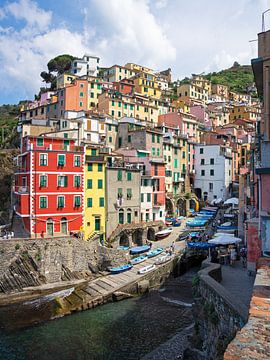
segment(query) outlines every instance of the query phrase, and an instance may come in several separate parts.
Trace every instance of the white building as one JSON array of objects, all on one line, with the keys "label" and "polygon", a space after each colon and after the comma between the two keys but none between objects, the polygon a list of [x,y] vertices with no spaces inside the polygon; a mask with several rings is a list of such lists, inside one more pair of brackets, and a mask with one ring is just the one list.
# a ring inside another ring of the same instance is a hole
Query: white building
[{"label": "white building", "polygon": [[83,76],[87,75],[92,76],[97,76],[99,67],[98,66],[100,58],[98,57],[85,54],[82,59],[76,59],[72,62],[71,67],[71,73],[78,76]]},{"label": "white building", "polygon": [[141,182],[141,221],[151,221],[153,220],[153,216],[152,195],[152,180],[150,175],[142,175]]},{"label": "white building", "polygon": [[205,145],[199,144],[195,146],[195,175],[194,188],[197,196],[202,199],[210,202],[214,199],[220,198],[225,200],[229,197],[230,189],[230,185],[232,181],[232,148],[219,145]]}]

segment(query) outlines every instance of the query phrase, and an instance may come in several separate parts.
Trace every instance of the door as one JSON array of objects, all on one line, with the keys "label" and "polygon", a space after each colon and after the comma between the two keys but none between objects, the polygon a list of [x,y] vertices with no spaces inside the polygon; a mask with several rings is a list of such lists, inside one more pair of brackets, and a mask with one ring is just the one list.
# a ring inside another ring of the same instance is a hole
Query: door
[{"label": "door", "polygon": [[52,220],[47,220],[47,224],[46,224],[47,226],[47,230],[46,228],[47,235],[53,236],[54,232],[54,224]]},{"label": "door", "polygon": [[68,231],[67,226],[67,220],[65,219],[61,219],[61,233],[67,235]]}]

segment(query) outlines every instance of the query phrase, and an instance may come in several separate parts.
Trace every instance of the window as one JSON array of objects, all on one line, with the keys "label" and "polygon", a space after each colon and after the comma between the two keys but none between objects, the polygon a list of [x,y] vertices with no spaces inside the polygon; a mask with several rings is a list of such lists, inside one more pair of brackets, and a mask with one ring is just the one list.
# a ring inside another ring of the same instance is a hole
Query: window
[{"label": "window", "polygon": [[128,135],[128,142],[131,142],[131,135]]},{"label": "window", "polygon": [[98,164],[98,172],[102,172],[103,170],[103,164]]},{"label": "window", "polygon": [[118,105],[118,107],[121,107],[121,102],[119,100]]},{"label": "window", "polygon": [[94,156],[96,156],[97,152],[97,150],[96,149],[92,149],[91,151],[91,155]]},{"label": "window", "polygon": [[151,193],[147,193],[147,202],[151,202]]},{"label": "window", "polygon": [[80,175],[75,175],[74,178],[74,187],[80,187],[81,179]]},{"label": "window", "polygon": [[112,131],[112,129],[111,125],[108,125],[108,131]]},{"label": "window", "polygon": [[82,83],[80,83],[80,88],[83,88],[84,86],[84,84]]},{"label": "window", "polygon": [[213,190],[213,183],[209,183],[209,191],[212,192]]},{"label": "window", "polygon": [[64,200],[65,200],[64,196],[58,196],[57,201],[57,208],[64,208]]},{"label": "window", "polygon": [[132,197],[132,190],[133,189],[129,188],[127,190],[127,200],[130,200]]},{"label": "window", "polygon": [[214,169],[210,169],[210,176],[214,176]]},{"label": "window", "polygon": [[178,163],[177,159],[174,159],[174,168],[177,168],[178,167]]},{"label": "window", "polygon": [[100,231],[100,217],[95,217],[95,231]]},{"label": "window", "polygon": [[102,189],[103,187],[103,180],[102,179],[98,179],[98,189]]},{"label": "window", "polygon": [[214,165],[214,158],[211,158],[210,160],[210,164],[213,165]]},{"label": "window", "polygon": [[80,97],[83,97],[84,95],[84,93],[82,92],[80,92]]},{"label": "window", "polygon": [[177,148],[174,149],[174,154],[177,155]]},{"label": "window", "polygon": [[93,167],[92,165],[94,165],[92,163],[88,163],[87,165],[87,169],[88,171],[92,171]]},{"label": "window", "polygon": [[141,193],[141,202],[144,202],[144,195],[145,194]]},{"label": "window", "polygon": [[114,110],[112,110],[111,113],[112,116],[114,116]]},{"label": "window", "polygon": [[127,172],[127,179],[128,181],[132,181],[132,173],[131,172]]},{"label": "window", "polygon": [[112,100],[112,106],[116,105],[115,104],[114,100]]},{"label": "window", "polygon": [[155,134],[152,134],[152,143],[155,143]]},{"label": "window", "polygon": [[154,194],[154,205],[157,205],[157,194]]},{"label": "window", "polygon": [[104,207],[104,197],[100,197],[99,200],[99,205],[100,207]]},{"label": "window", "polygon": [[83,106],[83,102],[79,102],[79,106],[82,107]]},{"label": "window", "polygon": [[109,139],[109,143],[112,143],[112,137],[110,135]]},{"label": "window", "polygon": [[201,159],[201,165],[205,165],[205,159]]},{"label": "window", "polygon": [[157,156],[160,156],[160,150],[161,149],[157,148]]},{"label": "window", "polygon": [[200,154],[203,154],[204,153],[204,149],[202,148],[200,148]]},{"label": "window", "polygon": [[80,207],[81,203],[81,196],[76,195],[75,197],[74,195],[74,207]]},{"label": "window", "polygon": [[182,153],[182,158],[185,159],[186,155],[184,150]]},{"label": "window", "polygon": [[40,208],[47,208],[47,196],[41,196],[40,199]]},{"label": "window", "polygon": [[121,117],[121,113],[122,112],[118,111],[118,117]]},{"label": "window", "polygon": [[47,166],[48,164],[48,155],[46,154],[40,154],[39,160],[40,166]]},{"label": "window", "polygon": [[40,187],[47,187],[47,175],[40,175],[39,184]]},{"label": "window", "polygon": [[44,144],[44,139],[42,138],[37,138],[37,146],[43,146]]},{"label": "window", "polygon": [[61,154],[59,155],[58,153],[58,166],[64,166],[65,164],[65,155]]},{"label": "window", "polygon": [[92,179],[87,179],[87,189],[92,189]]},{"label": "window", "polygon": [[118,220],[119,224],[124,224],[124,210],[123,209],[119,209]]},{"label": "window", "polygon": [[92,198],[87,198],[87,207],[92,207]]},{"label": "window", "polygon": [[80,156],[74,156],[74,166],[76,167],[80,167],[80,160],[81,160]]},{"label": "window", "polygon": [[58,178],[58,187],[67,187],[68,185],[68,176],[59,175]]},{"label": "window", "polygon": [[117,179],[118,181],[122,181],[122,170],[118,170]]},{"label": "window", "polygon": [[201,170],[201,176],[205,176],[205,170]]},{"label": "window", "polygon": [[155,164],[154,167],[154,175],[157,176],[158,176],[158,165]]},{"label": "window", "polygon": [[155,156],[155,148],[153,146],[152,151],[152,156]]},{"label": "window", "polygon": [[94,98],[94,92],[91,92],[90,95],[91,98]]},{"label": "window", "polygon": [[127,209],[127,223],[129,223],[130,224],[132,220],[132,210],[131,209]]}]

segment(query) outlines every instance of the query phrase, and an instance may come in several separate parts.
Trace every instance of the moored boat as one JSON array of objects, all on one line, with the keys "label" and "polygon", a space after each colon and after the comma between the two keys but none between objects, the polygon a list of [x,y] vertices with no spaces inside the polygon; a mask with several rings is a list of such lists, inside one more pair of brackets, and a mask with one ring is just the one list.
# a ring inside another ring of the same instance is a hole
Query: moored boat
[{"label": "moored boat", "polygon": [[171,255],[167,254],[162,256],[161,256],[156,259],[155,262],[156,265],[162,264],[170,260],[171,259]]},{"label": "moored boat", "polygon": [[134,247],[130,249],[130,254],[133,255],[140,254],[146,252],[150,250],[150,246],[148,245],[144,245],[142,246]]},{"label": "moored boat", "polygon": [[146,254],[148,258],[150,258],[158,255],[164,251],[164,249],[162,248],[157,248],[152,250],[148,252],[146,253],[148,254]]},{"label": "moored boat", "polygon": [[146,260],[147,260],[148,257],[144,255],[141,255],[141,256],[134,258],[130,260],[130,264],[135,265],[140,263]]},{"label": "moored boat", "polygon": [[144,274],[151,271],[155,269],[156,265],[155,264],[151,264],[149,265],[148,265],[138,270],[138,274]]},{"label": "moored boat", "polygon": [[111,273],[112,274],[116,274],[129,270],[133,267],[131,264],[127,264],[117,267],[110,268],[109,270]]},{"label": "moored boat", "polygon": [[175,227],[180,227],[181,226],[181,222],[180,221],[176,221],[173,225]]},{"label": "moored boat", "polygon": [[127,246],[120,246],[116,249],[120,250],[124,250],[125,251],[129,250],[129,247]]},{"label": "moored boat", "polygon": [[156,238],[159,239],[163,238],[169,235],[173,230],[174,229],[170,227],[166,229],[160,231],[155,234]]}]

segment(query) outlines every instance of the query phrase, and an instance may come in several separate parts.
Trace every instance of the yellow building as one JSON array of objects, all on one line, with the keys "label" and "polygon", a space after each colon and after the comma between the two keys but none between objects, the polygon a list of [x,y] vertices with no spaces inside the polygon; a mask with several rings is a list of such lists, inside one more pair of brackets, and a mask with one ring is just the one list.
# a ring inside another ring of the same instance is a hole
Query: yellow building
[{"label": "yellow building", "polygon": [[77,78],[76,75],[72,75],[67,73],[64,73],[57,76],[57,89],[61,89],[69,85]]},{"label": "yellow building", "polygon": [[230,122],[232,122],[236,120],[237,119],[243,119],[247,120],[256,121],[258,116],[260,115],[260,111],[258,107],[252,107],[241,104],[239,105],[235,105],[231,108],[230,109]]},{"label": "yellow building", "polygon": [[135,87],[135,92],[141,94],[145,96],[152,97],[158,99],[160,99],[161,95],[161,89],[160,89],[158,84],[157,77],[151,74],[145,72],[141,72],[136,75],[133,79]]},{"label": "yellow building", "polygon": [[189,100],[187,99],[199,100],[203,102],[208,101],[209,97],[209,93],[207,89],[203,88],[192,83],[188,83],[190,84],[184,84],[180,85],[177,89],[177,94],[181,100]]},{"label": "yellow building", "polygon": [[174,104],[172,105],[176,107],[175,108],[180,110],[182,112],[188,114],[190,113],[190,102],[179,99],[178,100],[174,100],[172,104]]},{"label": "yellow building", "polygon": [[135,71],[134,71],[130,68],[125,67],[127,66],[114,65],[109,68],[105,69],[103,73],[103,78],[105,81],[112,82],[116,82],[120,81],[124,79],[127,79],[135,75]]},{"label": "yellow building", "polygon": [[84,185],[85,193],[85,204],[84,227],[84,236],[85,240],[91,240],[96,234],[100,234],[100,240],[105,239],[105,171],[105,165],[106,161],[104,156],[99,154],[99,147],[87,147],[85,154],[85,181]]},{"label": "yellow building", "polygon": [[147,122],[154,124],[158,124],[158,117],[159,113],[158,108],[158,102],[151,99],[145,96],[137,94],[132,96],[128,95],[125,95],[113,92],[103,92],[99,97],[99,101],[98,108],[100,112],[106,114],[110,115],[113,119],[119,119],[123,117],[133,117],[139,120]]}]

